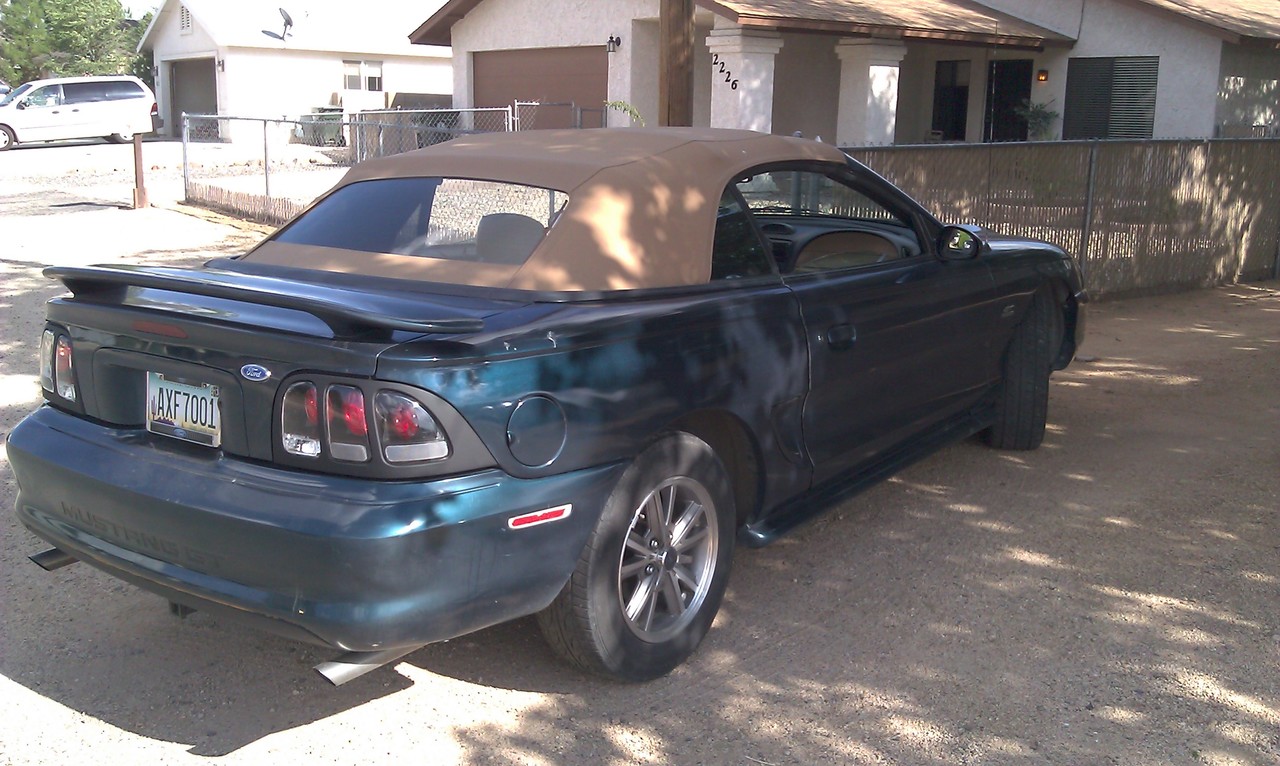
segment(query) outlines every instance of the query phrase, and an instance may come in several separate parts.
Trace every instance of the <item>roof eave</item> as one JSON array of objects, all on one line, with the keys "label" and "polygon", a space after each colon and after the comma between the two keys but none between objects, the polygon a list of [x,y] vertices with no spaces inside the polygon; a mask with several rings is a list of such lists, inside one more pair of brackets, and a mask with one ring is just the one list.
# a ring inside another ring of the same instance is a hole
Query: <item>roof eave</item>
[{"label": "roof eave", "polygon": [[151,36],[156,28],[161,17],[166,11],[168,6],[174,0],[166,0],[153,14],[150,22],[139,41],[134,53],[140,53],[145,50],[153,48],[153,46],[149,44]]},{"label": "roof eave", "polygon": [[792,19],[750,16],[735,14],[733,21],[745,28],[784,32],[835,34],[883,39],[896,39],[932,42],[999,46],[1042,50],[1047,47],[1072,47],[1076,42],[1070,38],[1050,35],[1032,36],[992,33],[941,30],[820,20]]},{"label": "roof eave", "polygon": [[460,21],[482,1],[480,0],[449,0],[408,36],[412,44],[447,46],[451,45],[451,31],[453,26]]}]

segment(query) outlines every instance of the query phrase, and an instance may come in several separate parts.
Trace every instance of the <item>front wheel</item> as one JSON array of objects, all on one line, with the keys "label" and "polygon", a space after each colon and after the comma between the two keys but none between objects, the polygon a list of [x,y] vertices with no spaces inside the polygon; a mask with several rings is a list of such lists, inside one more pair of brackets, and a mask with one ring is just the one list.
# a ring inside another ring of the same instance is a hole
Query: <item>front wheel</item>
[{"label": "front wheel", "polygon": [[583,670],[622,681],[645,681],[665,675],[691,655],[706,634],[716,614],[726,588],[733,551],[735,513],[729,479],[723,465],[706,443],[687,433],[675,433],[656,441],[636,458],[614,489],[568,583],[550,606],[537,616],[547,642],[563,657]]},{"label": "front wheel", "polygon": [[1046,426],[1050,375],[1053,363],[1062,343],[1063,323],[1061,310],[1052,299],[1051,291],[1043,290],[1035,295],[1026,314],[1015,329],[1005,356],[1002,379],[998,389],[994,422],[983,434],[988,445],[1001,449],[1032,450],[1041,444]]},{"label": "front wheel", "polygon": [[113,143],[122,144],[132,142],[135,134],[131,132],[127,133],[114,133],[107,137],[107,140]]},{"label": "front wheel", "polygon": [[0,151],[4,151],[13,147],[16,143],[16,138],[11,128],[4,125],[0,125]]}]

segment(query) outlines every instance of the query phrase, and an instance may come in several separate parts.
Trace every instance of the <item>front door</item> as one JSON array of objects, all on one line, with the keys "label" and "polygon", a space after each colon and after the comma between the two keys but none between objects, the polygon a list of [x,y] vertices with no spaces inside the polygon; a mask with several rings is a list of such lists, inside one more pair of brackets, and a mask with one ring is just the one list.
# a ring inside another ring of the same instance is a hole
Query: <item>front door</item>
[{"label": "front door", "polygon": [[985,261],[942,261],[936,256],[924,219],[884,185],[846,173],[809,168],[755,173],[738,184],[780,256],[782,243],[789,246],[780,264],[785,282],[799,302],[809,350],[809,391],[802,410],[804,441],[814,466],[815,482],[823,481],[871,459],[913,435],[972,405],[989,381],[989,340],[994,324],[994,285]]},{"label": "front door", "polygon": [[1018,113],[1020,108],[1029,102],[1031,94],[1033,61],[1029,59],[1017,60],[994,60],[990,62],[988,77],[987,104],[984,135],[986,142],[1026,141],[1028,137],[1027,119]]},{"label": "front door", "polygon": [[63,105],[62,86],[55,84],[36,88],[22,98],[21,114],[14,119],[19,141],[26,142],[55,140],[68,137],[74,133],[68,126],[72,116],[69,108]]}]

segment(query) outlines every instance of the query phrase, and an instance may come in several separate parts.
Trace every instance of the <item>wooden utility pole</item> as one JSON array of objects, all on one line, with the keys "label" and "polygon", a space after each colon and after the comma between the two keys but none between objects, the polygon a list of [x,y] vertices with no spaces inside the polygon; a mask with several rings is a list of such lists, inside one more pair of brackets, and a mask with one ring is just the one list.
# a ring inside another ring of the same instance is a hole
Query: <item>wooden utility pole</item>
[{"label": "wooden utility pole", "polygon": [[691,126],[693,109],[694,61],[694,0],[661,0],[660,20],[659,67],[659,124],[665,126]]}]

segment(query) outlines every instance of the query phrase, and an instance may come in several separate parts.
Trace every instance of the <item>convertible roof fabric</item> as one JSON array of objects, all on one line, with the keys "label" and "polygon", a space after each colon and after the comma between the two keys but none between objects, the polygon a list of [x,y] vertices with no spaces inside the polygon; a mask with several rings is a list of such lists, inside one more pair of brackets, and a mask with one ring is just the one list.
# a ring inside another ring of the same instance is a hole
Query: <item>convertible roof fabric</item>
[{"label": "convertible roof fabric", "polygon": [[364,181],[405,177],[450,177],[515,183],[567,192],[570,201],[523,266],[499,266],[393,254],[375,254],[267,241],[244,257],[246,261],[417,280],[541,291],[605,291],[707,284],[711,274],[711,251],[719,201],[725,186],[752,166],[785,161],[821,161],[845,164],[847,156],[832,146],[808,140],[736,130],[700,128],[627,128],[478,134],[420,150],[369,161],[353,168],[333,190]]}]

